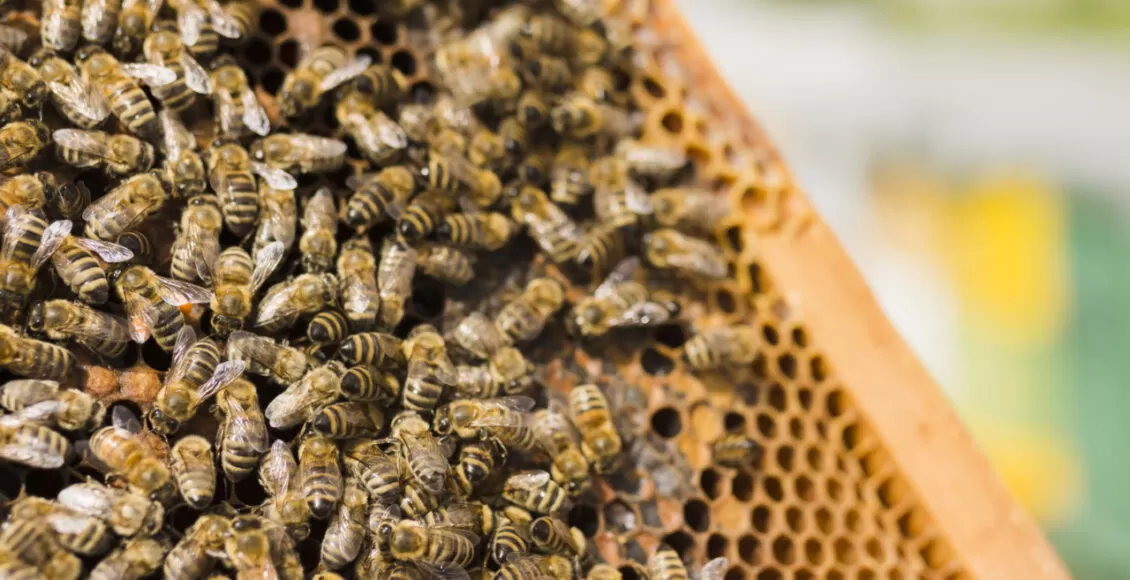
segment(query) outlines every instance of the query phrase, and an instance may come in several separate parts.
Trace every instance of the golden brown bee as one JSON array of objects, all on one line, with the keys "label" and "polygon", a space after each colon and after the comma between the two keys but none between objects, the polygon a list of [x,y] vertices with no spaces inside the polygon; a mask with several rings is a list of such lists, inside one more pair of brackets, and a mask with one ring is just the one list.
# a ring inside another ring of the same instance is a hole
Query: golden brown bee
[{"label": "golden brown bee", "polygon": [[86,222],[84,236],[95,240],[106,241],[115,239],[122,233],[136,228],[147,218],[161,209],[171,196],[171,184],[155,171],[135,175],[125,180],[107,194],[91,203],[83,212],[82,217]]},{"label": "golden brown bee", "polygon": [[0,170],[5,170],[22,167],[37,157],[42,150],[50,143],[51,135],[46,125],[36,120],[10,122],[0,128]]},{"label": "golden brown bee", "polygon": [[630,228],[638,225],[641,217],[651,215],[654,210],[646,190],[629,177],[627,163],[617,156],[606,156],[596,161],[590,171],[590,175],[594,188],[593,206],[598,222],[617,228]]},{"label": "golden brown bee", "polygon": [[173,278],[191,282],[202,281],[210,284],[212,280],[212,269],[219,255],[220,247],[219,238],[223,224],[223,220],[218,199],[214,195],[208,194],[191,198],[182,212],[176,239],[173,244],[170,272]]},{"label": "golden brown bee", "polygon": [[247,477],[258,466],[261,456],[268,450],[268,436],[266,422],[262,412],[255,385],[245,379],[239,378],[223,388],[217,395],[217,404],[224,417],[216,437],[217,445],[220,450],[220,462],[228,481],[238,482]]},{"label": "golden brown bee", "polygon": [[446,214],[454,209],[455,203],[453,196],[437,190],[427,190],[413,198],[404,209],[397,219],[396,231],[401,239],[411,242],[417,241],[431,234]]},{"label": "golden brown bee", "polygon": [[521,294],[501,309],[495,321],[497,327],[510,342],[527,342],[537,337],[541,333],[549,319],[560,309],[565,300],[564,289],[560,283],[549,277],[539,277],[529,281]]},{"label": "golden brown bee", "polygon": [[497,467],[502,466],[505,462],[507,455],[505,447],[495,439],[489,439],[484,441],[469,442],[462,445],[451,473],[451,478],[457,489],[464,496],[469,496],[495,472]]},{"label": "golden brown bee", "polygon": [[401,403],[404,408],[411,411],[428,412],[434,409],[446,386],[452,386],[456,380],[454,368],[447,354],[445,340],[431,324],[421,324],[412,329],[404,343],[403,350],[407,360],[407,373],[401,394]]},{"label": "golden brown bee", "polygon": [[292,327],[301,316],[318,312],[336,305],[339,285],[337,277],[332,274],[303,274],[289,280],[273,285],[260,302],[254,325],[270,332]]},{"label": "golden brown bee", "polygon": [[259,203],[260,209],[251,254],[253,259],[258,260],[266,247],[275,242],[282,244],[284,256],[291,248],[296,238],[298,209],[294,191],[273,188],[264,180],[259,183]]},{"label": "golden brown bee", "polygon": [[278,343],[273,339],[242,331],[236,331],[230,335],[227,346],[227,356],[229,360],[241,360],[248,363],[246,372],[269,377],[280,384],[289,385],[301,379],[311,365],[311,361],[303,351],[297,348]]},{"label": "golden brown bee", "polygon": [[495,576],[495,580],[531,580],[541,578],[573,578],[575,574],[573,563],[567,558],[555,555],[545,556],[524,555],[514,557],[508,562],[501,566]]},{"label": "golden brown bee", "polygon": [[342,326],[334,342],[339,342],[347,330],[351,328],[355,333],[375,329],[381,304],[377,278],[378,264],[371,243],[367,237],[358,237],[345,242],[337,261],[337,274],[341,284],[340,298],[342,309],[349,324],[348,328]]},{"label": "golden brown bee", "polygon": [[259,482],[269,496],[264,512],[268,518],[285,527],[288,533],[297,540],[305,539],[309,534],[309,526],[310,512],[299,485],[298,464],[291,450],[283,440],[276,440],[262,460],[259,467]]},{"label": "golden brown bee", "polygon": [[503,499],[516,506],[535,514],[554,514],[559,512],[566,506],[568,501],[566,491],[553,481],[549,473],[544,471],[522,471],[510,475],[506,480],[502,494]]},{"label": "golden brown bee", "polygon": [[574,331],[585,337],[600,337],[615,329],[647,327],[664,324],[679,312],[679,304],[673,300],[664,300],[656,296],[643,284],[632,279],[639,266],[638,258],[631,258],[620,263],[592,294],[578,301],[573,308],[570,323]]},{"label": "golden brown bee", "polygon": [[238,578],[281,578],[277,569],[272,555],[271,542],[266,530],[272,524],[260,516],[242,515],[232,519],[224,543],[224,551],[228,565],[236,572]]},{"label": "golden brown bee", "polygon": [[551,402],[550,408],[536,411],[531,421],[542,448],[551,458],[550,474],[572,497],[585,493],[591,486],[591,480],[589,476],[589,463],[581,449],[581,441],[576,429],[566,415],[567,409],[563,409]]},{"label": "golden brown bee", "polygon": [[318,273],[328,272],[333,265],[338,248],[336,237],[338,228],[337,217],[337,205],[332,191],[326,187],[318,190],[305,207],[302,223],[304,232],[298,243],[304,268],[307,272]]},{"label": "golden brown bee", "polygon": [[386,453],[374,439],[356,439],[343,444],[343,462],[353,476],[361,481],[375,503],[387,505],[396,499],[400,492],[400,462],[394,457]]},{"label": "golden brown bee", "polygon": [[432,151],[427,164],[419,170],[428,189],[442,191],[453,194],[465,187],[469,199],[479,208],[491,207],[500,197],[502,192],[502,184],[497,174],[490,170],[477,167],[465,158],[460,150],[447,146]]},{"label": "golden brown bee", "polygon": [[211,77],[215,114],[215,123],[218,128],[217,136],[222,139],[238,139],[248,132],[263,136],[269,135],[270,123],[265,110],[250,86],[246,74],[233,57],[229,55],[222,55],[213,62]]},{"label": "golden brown bee", "polygon": [[153,142],[160,136],[156,114],[152,104],[139,85],[140,80],[156,90],[176,81],[176,73],[168,68],[151,64],[121,63],[100,47],[91,45],[82,48],[75,54],[75,63],[80,67],[82,78],[102,93],[115,117],[131,132]]},{"label": "golden brown bee", "polygon": [[600,102],[589,96],[578,93],[571,93],[563,98],[551,111],[551,122],[556,131],[566,137],[577,139],[585,139],[600,135],[612,137],[622,137],[635,131],[638,122],[624,110],[609,104]]},{"label": "golden brown bee", "polygon": [[143,343],[151,336],[165,352],[172,351],[179,333],[185,322],[179,307],[186,304],[207,304],[213,296],[210,291],[186,282],[159,277],[145,266],[133,266],[122,273],[115,282],[115,288],[126,307],[131,336],[136,342]]},{"label": "golden brown bee", "polygon": [[327,519],[332,513],[334,508],[343,496],[343,480],[340,462],[340,452],[332,440],[316,434],[307,434],[300,443],[298,455],[300,479],[304,496],[311,513],[316,519]]},{"label": "golden brown bee", "polygon": [[547,255],[556,263],[564,263],[574,259],[579,251],[579,245],[582,238],[582,232],[575,222],[560,208],[550,200],[544,191],[529,185],[523,185],[511,205],[511,214],[515,222],[525,225],[530,236]]},{"label": "golden brown bee", "polygon": [[539,552],[547,554],[555,554],[571,558],[583,556],[586,544],[583,533],[575,527],[571,527],[566,523],[558,518],[549,516],[544,516],[533,520],[529,527],[532,542]]},{"label": "golden brown bee", "polygon": [[594,188],[588,177],[590,164],[586,148],[581,144],[574,141],[567,141],[561,145],[554,159],[550,174],[550,199],[556,203],[571,206],[576,205],[580,200],[592,195]]},{"label": "golden brown bee", "polygon": [[617,98],[616,81],[608,69],[598,66],[591,66],[584,69],[577,81],[577,87],[580,92],[598,101],[608,102]]},{"label": "golden brown bee", "polygon": [[258,30],[260,7],[257,2],[247,1],[233,1],[225,4],[221,7],[222,12],[212,11],[213,22],[222,35],[229,39],[234,39],[238,42],[245,42],[255,35]]},{"label": "golden brown bee", "polygon": [[353,140],[364,155],[372,162],[383,165],[395,161],[408,145],[408,137],[404,130],[393,120],[373,105],[368,96],[358,91],[350,91],[340,98],[335,106],[335,116],[339,124]]},{"label": "golden brown bee", "polygon": [[17,413],[0,417],[0,459],[35,469],[59,469],[71,456],[71,444],[67,438],[42,423],[23,416],[39,414],[42,408],[36,405],[51,405],[49,400],[26,408]]},{"label": "golden brown bee", "polygon": [[506,346],[501,348],[490,356],[486,364],[481,366],[461,365],[456,367],[455,387],[458,391],[457,396],[462,397],[484,399],[524,392],[530,385],[530,378],[535,370],[534,365],[527,360],[517,348]]},{"label": "golden brown bee", "polygon": [[157,23],[154,31],[144,39],[143,52],[147,61],[151,64],[172,71],[175,75],[172,81],[162,86],[154,87],[151,91],[167,110],[179,113],[188,109],[195,103],[196,94],[208,94],[212,92],[211,80],[208,73],[196,60],[186,46],[182,42],[173,22],[167,21]]},{"label": "golden brown bee", "polygon": [[762,447],[749,436],[743,433],[726,433],[711,443],[711,451],[712,459],[715,463],[728,467],[739,468],[753,465],[762,456]]},{"label": "golden brown bee", "polygon": [[[112,135],[99,131],[86,131],[74,129],[61,129],[54,131],[52,136],[56,146],[56,152],[59,159],[70,166],[81,169],[92,168],[102,169],[112,176],[125,176],[147,171],[153,166],[155,155],[153,146],[129,135]],[[134,179],[141,179],[144,175],[134,175]]]},{"label": "golden brown bee", "polygon": [[622,449],[622,441],[613,421],[606,397],[596,384],[575,385],[569,394],[569,409],[571,418],[582,438],[581,449],[586,458],[598,473],[606,473],[616,465]]},{"label": "golden brown bee", "polygon": [[378,106],[385,106],[399,99],[408,90],[407,81],[400,71],[385,64],[375,64],[368,67],[360,74],[350,81],[348,90],[356,91],[364,94]]},{"label": "golden brown bee", "polygon": [[448,215],[435,227],[435,233],[438,239],[454,246],[474,250],[495,251],[502,248],[516,233],[516,226],[512,220],[503,214],[495,212],[471,212],[469,213],[457,213]]},{"label": "golden brown bee", "polygon": [[692,280],[718,281],[728,276],[728,267],[726,257],[717,246],[706,241],[686,235],[672,229],[658,229],[644,236],[644,255],[648,262],[655,268],[674,271]]},{"label": "golden brown bee", "polygon": [[93,352],[103,356],[114,358],[122,355],[130,341],[129,333],[124,320],[118,317],[89,307],[83,304],[60,299],[36,303],[29,311],[27,324],[29,330],[45,333],[49,338],[56,341],[75,340]]},{"label": "golden brown bee", "polygon": [[418,272],[424,275],[452,285],[461,286],[467,284],[474,276],[474,262],[472,256],[461,250],[447,246],[431,244],[423,246],[417,250],[416,266]]},{"label": "golden brown bee", "polygon": [[83,39],[92,44],[104,45],[110,41],[118,25],[118,17],[121,10],[121,0],[83,0],[81,8],[81,22]]},{"label": "golden brown bee", "polygon": [[573,84],[573,75],[569,62],[564,59],[550,56],[538,56],[523,63],[522,75],[527,85],[552,94],[562,93]]},{"label": "golden brown bee", "polygon": [[386,239],[382,248],[378,274],[378,293],[380,300],[379,322],[385,328],[394,328],[404,316],[407,301],[411,298],[412,284],[416,266],[416,250],[396,240]]},{"label": "golden brown bee", "polygon": [[356,477],[346,476],[341,504],[331,518],[321,546],[321,564],[328,569],[339,569],[354,561],[358,556],[369,532],[367,526],[368,496],[365,489]]},{"label": "golden brown bee", "polygon": [[218,333],[224,335],[243,329],[245,319],[250,315],[253,299],[259,290],[282,261],[285,250],[281,242],[273,242],[260,252],[258,261],[254,261],[242,248],[235,246],[225,249],[220,255],[215,264],[214,297],[211,303],[213,313],[212,324]]},{"label": "golden brown bee", "polygon": [[403,341],[393,335],[379,332],[354,333],[339,346],[338,355],[347,363],[353,365],[372,365],[383,368],[388,367],[404,368],[407,363],[403,349]]},{"label": "golden brown bee", "polygon": [[29,64],[35,68],[45,83],[55,107],[74,125],[83,129],[92,129],[106,119],[111,113],[109,105],[99,90],[94,90],[71,63],[46,49],[40,49],[29,60]]},{"label": "golden brown bee", "polygon": [[648,570],[651,578],[659,580],[685,580],[690,578],[688,572],[679,555],[671,548],[665,545],[660,545],[648,561]]},{"label": "golden brown bee", "polygon": [[491,538],[489,550],[490,558],[494,563],[501,566],[529,552],[531,540],[529,534],[529,526],[525,523],[516,522],[508,518],[504,518],[495,528]]},{"label": "golden brown bee", "polygon": [[623,229],[605,223],[597,222],[585,233],[584,240],[576,257],[576,263],[582,269],[588,271],[593,278],[598,279],[612,268],[616,264],[624,259],[628,251],[629,240]]},{"label": "golden brown bee", "polygon": [[399,413],[391,422],[392,436],[398,444],[400,454],[403,458],[407,471],[418,485],[429,492],[438,493],[443,490],[449,465],[447,458],[448,454],[431,432],[428,423],[415,412],[406,410]]},{"label": "golden brown bee", "polygon": [[278,94],[278,101],[281,112],[288,118],[297,117],[315,108],[325,93],[362,73],[369,65],[371,60],[368,56],[362,55],[352,58],[341,48],[335,45],[323,45],[310,52],[285,78]]},{"label": "golden brown bee", "polygon": [[48,197],[54,194],[55,176],[47,172],[39,172],[35,174],[22,174],[5,179],[0,185],[0,209],[3,213],[0,218],[5,226],[7,222],[7,213],[9,208],[17,205],[26,210],[33,210],[42,209],[46,203]]},{"label": "golden brown bee", "polygon": [[347,145],[341,140],[301,133],[275,134],[253,142],[250,151],[253,158],[271,167],[294,174],[324,173],[336,171],[344,165]]},{"label": "golden brown bee", "polygon": [[757,358],[761,344],[760,332],[754,327],[747,324],[712,328],[695,335],[684,346],[683,358],[692,370],[699,371],[711,370],[731,366],[738,366],[750,364]]},{"label": "golden brown bee", "polygon": [[384,168],[378,173],[351,179],[346,183],[355,190],[347,203],[345,215],[345,222],[355,229],[362,230],[383,222],[389,217],[398,219],[415,190],[415,181],[411,170],[404,166],[397,165]]},{"label": "golden brown bee", "polygon": [[164,434],[175,433],[182,424],[193,417],[200,404],[242,373],[246,364],[235,361],[220,364],[222,353],[220,343],[210,338],[198,340],[192,326],[183,326],[176,335],[172,363],[149,416],[150,421],[155,431]]},{"label": "golden brown bee", "polygon": [[52,223],[44,233],[41,245],[43,251],[49,253],[58,276],[82,301],[91,304],[103,304],[108,297],[109,291],[106,270],[102,263],[111,264],[127,262],[135,257],[133,252],[121,245],[68,235],[72,223],[67,220]]},{"label": "golden brown bee", "polygon": [[111,473],[123,475],[131,485],[150,494],[163,486],[170,480],[169,471],[150,447],[143,443],[137,435],[142,428],[136,417],[127,408],[119,406],[113,409],[113,425],[102,428],[92,434],[89,445],[89,449],[93,459]]},{"label": "golden brown bee", "polygon": [[259,199],[255,176],[257,174],[263,177],[268,186],[279,189],[292,190],[297,184],[293,177],[286,173],[252,160],[246,149],[236,142],[215,143],[207,153],[206,158],[209,184],[216,192],[221,202],[225,225],[236,235],[246,235],[254,226],[259,213]]},{"label": "golden brown bee", "polygon": [[0,325],[0,365],[15,374],[35,379],[62,380],[69,378],[76,372],[77,365],[74,355],[64,347],[55,344],[22,337],[9,327]]},{"label": "golden brown bee", "polygon": [[216,554],[223,551],[225,536],[229,532],[230,521],[225,517],[215,514],[202,514],[192,525],[185,534],[169,552],[165,560],[163,569],[164,577],[169,580],[195,580],[204,577],[213,570],[217,562]]},{"label": "golden brown bee", "polygon": [[[100,425],[104,417],[105,407],[91,395],[82,391],[70,389],[60,390],[58,382],[38,380],[14,380],[5,384],[0,392],[0,405],[11,412],[18,413],[27,408],[37,405],[35,412],[36,418],[45,417],[58,428],[68,431],[87,431]],[[41,405],[46,402],[50,404]]]},{"label": "golden brown bee", "polygon": [[669,182],[685,169],[689,160],[684,152],[678,148],[645,145],[634,139],[624,139],[617,143],[615,156],[621,159],[629,171],[635,176],[661,182]]},{"label": "golden brown bee", "polygon": [[62,548],[79,555],[90,556],[102,554],[109,549],[116,539],[106,523],[95,517],[78,513],[53,501],[33,496],[27,495],[11,504],[9,515],[10,527],[17,527],[23,522],[44,522],[47,528],[54,532],[54,538]]},{"label": "golden brown bee", "polygon": [[40,241],[49,227],[40,210],[26,210],[20,206],[16,205],[10,207],[7,213],[7,223],[0,246],[0,268],[4,272],[0,279],[0,305],[6,313],[12,315],[20,313],[36,286],[36,273],[54,249],[50,246],[44,247]]},{"label": "golden brown bee", "polygon": [[160,9],[161,5],[154,0],[121,0],[121,7],[118,14],[117,25],[111,43],[114,53],[124,58],[133,57],[140,49],[143,41],[150,31]]},{"label": "golden brown bee", "polygon": [[474,559],[478,536],[470,532],[453,527],[443,526],[427,526],[411,520],[402,520],[394,526],[389,539],[390,554],[395,559],[407,561],[419,561],[436,566],[453,566],[468,567]]},{"label": "golden brown bee", "polygon": [[168,548],[163,542],[147,537],[138,537],[129,540],[120,547],[101,560],[91,571],[89,578],[93,580],[112,580],[126,578],[144,578],[160,569]]},{"label": "golden brown bee", "polygon": [[187,504],[195,509],[200,510],[211,504],[216,489],[216,472],[211,442],[202,437],[192,435],[181,438],[170,450],[169,463],[170,470],[181,496]]},{"label": "golden brown bee", "polygon": [[292,383],[267,406],[264,412],[270,426],[275,429],[285,429],[293,427],[312,419],[321,408],[331,403],[337,398],[340,379],[345,369],[340,362],[332,361],[323,365],[312,368],[298,381]]},{"label": "golden brown bee", "polygon": [[22,106],[29,110],[35,111],[40,109],[46,91],[46,87],[43,79],[33,67],[18,58],[11,52],[5,48],[0,48],[0,87],[18,97]]},{"label": "golden brown bee", "polygon": [[526,396],[509,396],[486,400],[469,399],[455,400],[436,410],[434,424],[436,433],[442,436],[454,435],[464,440],[494,438],[511,450],[531,451],[536,446],[536,435],[530,423],[530,417],[527,412],[533,407],[534,401]]},{"label": "golden brown bee", "polygon": [[178,199],[189,199],[203,193],[207,186],[207,174],[203,160],[198,152],[195,136],[185,127],[178,114],[169,109],[164,109],[158,115],[163,134],[162,146],[166,157],[162,165],[166,178],[174,186],[174,196]]},{"label": "golden brown bee", "polygon": [[651,194],[652,206],[654,210],[654,219],[659,226],[697,234],[712,235],[718,225],[730,210],[730,205],[724,195],[714,193],[708,190],[691,187],[677,187],[657,190]]}]

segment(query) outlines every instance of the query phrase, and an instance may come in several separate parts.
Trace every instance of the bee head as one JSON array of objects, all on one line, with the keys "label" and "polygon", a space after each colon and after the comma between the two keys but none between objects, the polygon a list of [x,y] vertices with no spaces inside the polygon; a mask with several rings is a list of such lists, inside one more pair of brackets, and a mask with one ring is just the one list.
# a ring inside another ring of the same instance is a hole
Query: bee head
[{"label": "bee head", "polygon": [[36,332],[42,332],[45,327],[45,310],[43,302],[36,302],[31,308],[28,314],[27,321],[27,326],[29,330]]},{"label": "bee head", "polygon": [[166,435],[172,434],[178,431],[180,427],[179,421],[167,415],[160,408],[154,408],[149,415],[149,419],[153,429],[159,433]]}]

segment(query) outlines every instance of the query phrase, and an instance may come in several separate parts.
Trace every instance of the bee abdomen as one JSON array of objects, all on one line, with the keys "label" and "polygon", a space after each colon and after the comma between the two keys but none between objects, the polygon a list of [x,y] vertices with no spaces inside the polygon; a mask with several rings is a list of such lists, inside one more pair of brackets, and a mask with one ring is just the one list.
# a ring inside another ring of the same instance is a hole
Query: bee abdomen
[{"label": "bee abdomen", "polygon": [[344,315],[336,310],[319,312],[310,322],[307,328],[307,338],[312,342],[319,344],[336,343],[341,341],[348,332],[348,321]]},{"label": "bee abdomen", "polygon": [[248,442],[229,440],[224,443],[221,455],[221,462],[222,468],[228,480],[234,482],[242,481],[257,468],[261,457],[261,452]]},{"label": "bee abdomen", "polygon": [[345,402],[332,404],[322,409],[311,421],[311,426],[320,433],[332,439],[350,439],[360,437],[375,437],[383,425],[383,415],[378,408],[367,403],[355,402]]},{"label": "bee abdomen", "polygon": [[247,235],[254,226],[259,213],[258,202],[258,194],[253,176],[249,173],[243,172],[228,174],[229,190],[222,198],[222,204],[221,208],[225,224],[235,234],[239,236]]},{"label": "bee abdomen", "polygon": [[104,269],[84,249],[68,246],[61,251],[66,259],[70,261],[73,274],[67,282],[69,287],[82,301],[96,305],[105,303],[109,294],[109,287]]}]

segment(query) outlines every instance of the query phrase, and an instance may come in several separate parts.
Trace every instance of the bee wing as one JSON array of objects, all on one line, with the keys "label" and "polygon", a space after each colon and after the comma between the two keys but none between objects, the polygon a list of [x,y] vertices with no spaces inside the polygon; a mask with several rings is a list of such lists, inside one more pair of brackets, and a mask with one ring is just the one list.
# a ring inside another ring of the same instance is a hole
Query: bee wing
[{"label": "bee wing", "polygon": [[13,414],[12,417],[20,422],[43,423],[48,421],[60,410],[64,407],[64,403],[54,400],[46,400],[27,406]]},{"label": "bee wing", "polygon": [[486,413],[469,423],[471,427],[516,427],[525,425],[524,413],[533,407],[534,403],[533,399],[523,396],[513,396],[493,399],[482,402],[484,406],[496,406],[500,411],[504,409],[513,412],[500,412]]},{"label": "bee wing", "polygon": [[437,580],[470,580],[470,573],[465,569],[459,566],[453,565],[438,565],[418,560],[413,563],[419,571],[425,577]]},{"label": "bee wing", "polygon": [[257,255],[255,259],[256,265],[253,271],[250,284],[253,296],[275,270],[281,262],[285,254],[286,248],[282,242],[276,241],[264,247]]},{"label": "bee wing", "polygon": [[119,263],[131,260],[134,256],[133,252],[127,248],[118,244],[85,238],[75,238],[76,244],[98,255],[104,262],[111,263]]},{"label": "bee wing", "polygon": [[4,232],[2,246],[0,246],[0,257],[4,260],[11,260],[14,254],[20,240],[28,230],[29,220],[26,216],[31,214],[22,206],[17,204],[9,207],[6,215],[7,219],[7,224]]},{"label": "bee wing", "polygon": [[150,309],[146,301],[140,297],[135,295],[129,295],[125,301],[125,307],[129,323],[129,329],[131,338],[136,342],[140,344],[146,342],[150,336],[151,332],[151,328],[154,323],[150,313],[152,309]]},{"label": "bee wing", "polygon": [[315,157],[320,158],[327,158],[340,156],[345,154],[347,150],[347,145],[342,141],[337,139],[306,134],[296,134],[291,136],[291,140],[295,144],[297,148],[304,149],[309,152]]},{"label": "bee wing", "polygon": [[179,280],[165,278],[157,276],[157,292],[165,302],[178,307],[185,304],[208,303],[214,297],[211,291],[197,285]]},{"label": "bee wing", "polygon": [[364,291],[364,288],[370,283],[360,276],[353,275],[343,280],[341,287],[342,308],[347,313],[364,313],[373,305],[373,293]]},{"label": "bee wing", "polygon": [[253,132],[261,136],[267,136],[270,131],[270,123],[265,110],[258,100],[254,92],[248,88],[242,92],[241,99],[243,106],[243,112],[242,119],[245,125]]},{"label": "bee wing", "polygon": [[58,391],[58,382],[26,379],[7,381],[0,389],[4,396],[0,398],[0,403],[8,402],[3,406],[11,412],[16,404],[30,405],[53,398]]},{"label": "bee wing", "polygon": [[635,256],[622,260],[596,289],[593,294],[597,298],[607,298],[618,285],[631,280],[640,265],[639,258]]},{"label": "bee wing", "polygon": [[55,512],[48,515],[48,521],[54,531],[58,534],[79,534],[101,528],[104,524],[95,518],[85,515]]},{"label": "bee wing", "polygon": [[357,55],[350,61],[346,63],[341,67],[334,70],[324,77],[319,85],[319,90],[323,92],[329,91],[358,76],[364,72],[369,66],[371,62],[371,58],[366,55]]},{"label": "bee wing", "polygon": [[222,5],[215,0],[208,0],[206,3],[208,8],[208,12],[211,17],[212,25],[218,34],[227,38],[234,39],[240,38],[240,31],[238,25],[232,17],[224,10]]},{"label": "bee wing", "polygon": [[670,318],[670,313],[668,309],[657,303],[651,301],[634,305],[618,315],[611,318],[609,323],[614,326],[646,326],[662,324]]},{"label": "bee wing", "polygon": [[212,88],[210,77],[203,67],[193,57],[189,51],[185,50],[180,53],[180,62],[184,70],[186,85],[192,90],[200,94],[211,94]]},{"label": "bee wing", "polygon": [[704,276],[716,279],[724,278],[728,273],[725,261],[714,247],[702,241],[701,245],[697,244],[672,251],[667,256],[668,262],[677,268],[697,272]]},{"label": "bee wing", "polygon": [[294,190],[297,186],[297,180],[290,174],[285,171],[270,166],[264,163],[256,161],[251,161],[251,167],[254,172],[262,177],[271,188],[282,190]]},{"label": "bee wing", "polygon": [[634,181],[629,180],[624,190],[625,202],[626,206],[631,212],[641,215],[650,215],[654,213],[654,209],[651,198],[643,187]]},{"label": "bee wing", "polygon": [[145,201],[137,203],[124,203],[124,199],[120,196],[111,194],[102,197],[91,203],[83,213],[83,219],[88,222],[97,219],[116,222],[123,225],[122,231],[131,230],[145,219],[150,211],[158,201]]},{"label": "bee wing", "polygon": [[246,110],[241,113],[240,108],[236,106],[235,101],[230,91],[224,90],[214,92],[214,103],[216,107],[217,116],[222,132],[227,133],[234,133],[241,123],[246,121],[248,114]]},{"label": "bee wing", "polygon": [[525,471],[510,476],[506,481],[506,487],[529,488],[535,488],[543,486],[550,480],[550,474],[545,471]]},{"label": "bee wing", "polygon": [[118,316],[99,311],[90,316],[88,320],[80,323],[67,325],[64,331],[72,335],[80,342],[88,346],[97,346],[107,335],[111,328],[126,329],[125,320]]},{"label": "bee wing", "polygon": [[413,470],[417,480],[421,485],[430,491],[437,493],[443,489],[443,483],[449,467],[448,461],[441,449],[436,439],[429,434],[424,436],[409,436],[408,452],[410,456],[409,467]]},{"label": "bee wing", "polygon": [[112,158],[112,152],[104,141],[99,140],[86,131],[75,129],[59,129],[54,131],[52,137],[57,146],[73,149],[98,158],[104,160]]},{"label": "bee wing", "polygon": [[240,377],[246,369],[246,363],[243,361],[225,361],[217,366],[212,376],[199,388],[197,393],[198,401],[202,402],[208,399],[214,395],[221,389]]},{"label": "bee wing", "polygon": [[356,174],[352,174],[347,177],[345,183],[347,187],[354,191],[360,188],[378,175],[378,172],[366,172],[368,173]]},{"label": "bee wing", "polygon": [[265,297],[261,300],[255,323],[256,327],[268,326],[277,321],[286,320],[295,315],[298,311],[296,300],[292,299],[294,292],[294,286],[285,284],[281,286],[277,285],[268,291]]},{"label": "bee wing", "polygon": [[348,114],[347,121],[353,126],[359,140],[369,149],[381,150],[386,148],[401,149],[407,147],[407,135],[401,127],[386,116],[380,114],[387,123],[382,121],[380,116],[370,118],[356,112]]},{"label": "bee wing", "polygon": [[297,467],[296,462],[286,442],[278,438],[271,446],[270,450],[263,458],[261,464],[261,478],[265,487],[271,495],[280,496],[286,494],[297,474]]},{"label": "bee wing", "polygon": [[187,47],[195,46],[199,39],[203,28],[207,20],[207,14],[194,2],[181,2],[177,14],[177,27],[181,34],[182,43]]},{"label": "bee wing", "polygon": [[[59,492],[56,499],[61,505],[78,513],[102,519],[107,519],[111,512],[113,499],[107,489],[95,484],[90,483],[70,485]],[[83,458],[89,460],[94,455],[90,453],[86,453]]]},{"label": "bee wing", "polygon": [[176,81],[177,77],[175,72],[165,67],[146,63],[124,63],[120,65],[122,72],[143,82],[152,87],[163,87]]},{"label": "bee wing", "polygon": [[181,378],[187,367],[187,363],[186,354],[191,346],[197,342],[197,336],[193,328],[189,325],[185,325],[178,332],[172,353],[172,363],[165,379],[165,384],[170,384],[174,383]]},{"label": "bee wing", "polygon": [[239,440],[247,442],[256,453],[265,453],[268,449],[268,440],[266,426],[262,422],[262,413],[258,408],[246,408],[241,401],[231,398],[231,403],[234,407],[228,417],[229,424],[225,430],[225,437],[230,440]]},{"label": "bee wing", "polygon": [[314,195],[308,202],[303,215],[302,224],[308,230],[314,229],[331,228],[335,227],[337,216],[337,207],[335,198],[329,187],[323,187],[318,189]]},{"label": "bee wing", "polygon": [[0,445],[0,459],[18,463],[38,469],[57,469],[65,463],[66,455],[69,450],[69,444],[61,450],[54,449],[49,441],[42,439],[22,438],[18,443],[14,442]]},{"label": "bee wing", "polygon": [[[42,235],[39,247],[33,255],[31,261],[32,267],[37,270],[48,258],[54,254],[67,238],[72,230],[73,224],[70,220],[60,220],[50,224],[44,231]],[[10,242],[6,239],[4,243],[7,244]],[[13,223],[9,220],[9,224]]]},{"label": "bee wing", "polygon": [[47,83],[48,87],[61,102],[96,124],[107,118],[111,112],[109,105],[102,94],[78,74],[70,74],[62,81],[52,81]]},{"label": "bee wing", "polygon": [[5,25],[0,25],[0,39],[4,39],[3,47],[14,53],[18,53],[26,42],[28,38],[28,34],[21,29]]},{"label": "bee wing", "polygon": [[137,433],[141,431],[142,426],[136,415],[126,407],[120,405],[114,407],[112,415],[112,423],[114,427],[124,430],[130,433]]},{"label": "bee wing", "polygon": [[719,557],[711,560],[705,564],[700,575],[700,580],[722,580],[724,571],[727,567],[729,563],[727,558],[723,557]]},{"label": "bee wing", "polygon": [[186,235],[186,247],[194,265],[196,273],[203,282],[212,283],[212,268],[219,256],[220,251],[218,233],[207,232],[202,227],[189,226]]}]

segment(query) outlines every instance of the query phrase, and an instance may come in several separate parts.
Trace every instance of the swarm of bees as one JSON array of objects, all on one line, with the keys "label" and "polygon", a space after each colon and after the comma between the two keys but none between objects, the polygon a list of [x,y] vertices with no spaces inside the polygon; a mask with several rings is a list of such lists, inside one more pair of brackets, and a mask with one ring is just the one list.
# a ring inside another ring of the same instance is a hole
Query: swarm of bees
[{"label": "swarm of bees", "polygon": [[[333,45],[310,47],[274,95],[252,84],[232,51],[256,31],[260,6],[250,0],[44,0],[0,26],[0,270],[0,368],[13,376],[0,390],[0,460],[5,469],[66,471],[69,483],[51,500],[32,490],[5,499],[6,519],[0,527],[0,576],[19,578],[285,578],[374,578],[619,579],[567,515],[576,504],[599,502],[600,481],[630,468],[640,434],[617,421],[618,388],[597,378],[564,390],[546,387],[549,344],[594,352],[647,335],[661,325],[685,325],[682,290],[729,277],[727,256],[710,240],[726,202],[694,183],[693,166],[683,151],[641,141],[641,115],[619,81],[635,67],[627,25],[594,2],[571,0],[450,12],[412,0],[379,3],[380,18],[421,20],[444,33],[419,36],[433,62],[430,90],[409,87],[401,71]],[[165,374],[154,400],[110,406],[80,389],[88,366],[125,367],[139,356]],[[701,372],[752,363],[760,347],[756,329],[736,325],[697,334],[683,346],[687,368]],[[749,466],[762,452],[754,441],[730,433],[712,444],[717,464]],[[658,580],[688,579],[688,566],[672,548],[660,546],[636,574]],[[702,580],[720,580],[728,562],[722,557],[692,568]]]}]

